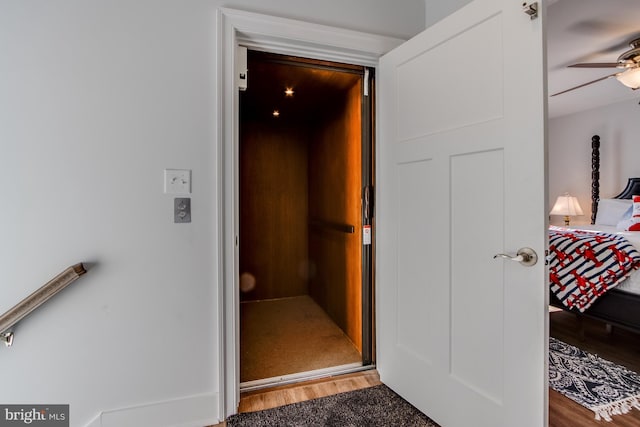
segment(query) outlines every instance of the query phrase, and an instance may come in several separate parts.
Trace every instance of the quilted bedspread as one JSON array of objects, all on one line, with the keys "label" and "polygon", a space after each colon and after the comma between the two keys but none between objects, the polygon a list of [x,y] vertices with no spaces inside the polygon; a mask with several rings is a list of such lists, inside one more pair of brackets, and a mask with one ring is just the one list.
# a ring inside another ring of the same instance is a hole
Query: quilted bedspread
[{"label": "quilted bedspread", "polygon": [[549,230],[549,254],[548,259],[551,290],[568,309],[576,309],[582,312],[589,308],[600,296],[616,286],[629,272],[640,267],[640,254],[630,242],[623,236],[615,234],[578,230],[571,230],[552,226]]}]

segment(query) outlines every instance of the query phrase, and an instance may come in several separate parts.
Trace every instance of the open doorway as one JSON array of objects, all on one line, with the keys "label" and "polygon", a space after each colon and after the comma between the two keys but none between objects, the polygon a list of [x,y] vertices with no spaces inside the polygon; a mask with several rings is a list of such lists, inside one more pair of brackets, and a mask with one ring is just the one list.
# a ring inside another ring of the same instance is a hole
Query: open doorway
[{"label": "open doorway", "polygon": [[330,372],[356,370],[372,363],[371,239],[372,207],[369,196],[373,178],[371,124],[372,108],[368,94],[370,82],[369,70],[363,67],[254,51],[247,53],[248,87],[240,96],[239,196],[240,220],[240,380],[243,389],[291,381]]}]

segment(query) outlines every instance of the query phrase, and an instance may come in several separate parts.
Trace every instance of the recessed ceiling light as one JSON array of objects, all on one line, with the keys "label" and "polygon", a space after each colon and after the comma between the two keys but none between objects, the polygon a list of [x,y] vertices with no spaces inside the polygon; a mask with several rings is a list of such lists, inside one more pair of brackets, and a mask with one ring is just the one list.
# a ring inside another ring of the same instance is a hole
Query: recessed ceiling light
[{"label": "recessed ceiling light", "polygon": [[278,110],[274,110],[272,114],[275,117],[279,117],[280,114]]},{"label": "recessed ceiling light", "polygon": [[289,97],[293,96],[294,92],[294,90],[293,89],[288,87],[288,88],[285,89],[285,95]]}]

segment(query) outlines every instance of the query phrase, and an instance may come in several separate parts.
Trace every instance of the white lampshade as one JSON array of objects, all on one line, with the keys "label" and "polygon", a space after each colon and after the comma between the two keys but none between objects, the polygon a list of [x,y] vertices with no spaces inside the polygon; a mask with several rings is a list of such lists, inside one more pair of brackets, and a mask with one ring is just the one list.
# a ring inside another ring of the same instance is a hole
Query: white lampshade
[{"label": "white lampshade", "polygon": [[550,213],[552,215],[565,215],[570,216],[583,215],[583,212],[578,202],[576,197],[567,194],[558,197],[552,210]]},{"label": "white lampshade", "polygon": [[565,225],[569,225],[569,216],[583,215],[583,212],[578,202],[576,197],[571,196],[568,194],[558,197],[549,215],[560,215],[564,216]]},{"label": "white lampshade", "polygon": [[630,88],[635,89],[640,88],[640,67],[635,67],[637,68],[632,68],[618,74],[616,77],[621,83]]}]

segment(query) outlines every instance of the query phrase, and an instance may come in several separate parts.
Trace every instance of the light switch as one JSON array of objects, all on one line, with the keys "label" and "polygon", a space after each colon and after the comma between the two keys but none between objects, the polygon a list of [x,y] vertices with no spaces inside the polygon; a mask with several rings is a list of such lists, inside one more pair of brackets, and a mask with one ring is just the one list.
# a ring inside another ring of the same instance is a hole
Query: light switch
[{"label": "light switch", "polygon": [[164,172],[164,193],[175,194],[191,194],[191,170],[165,169]]}]

